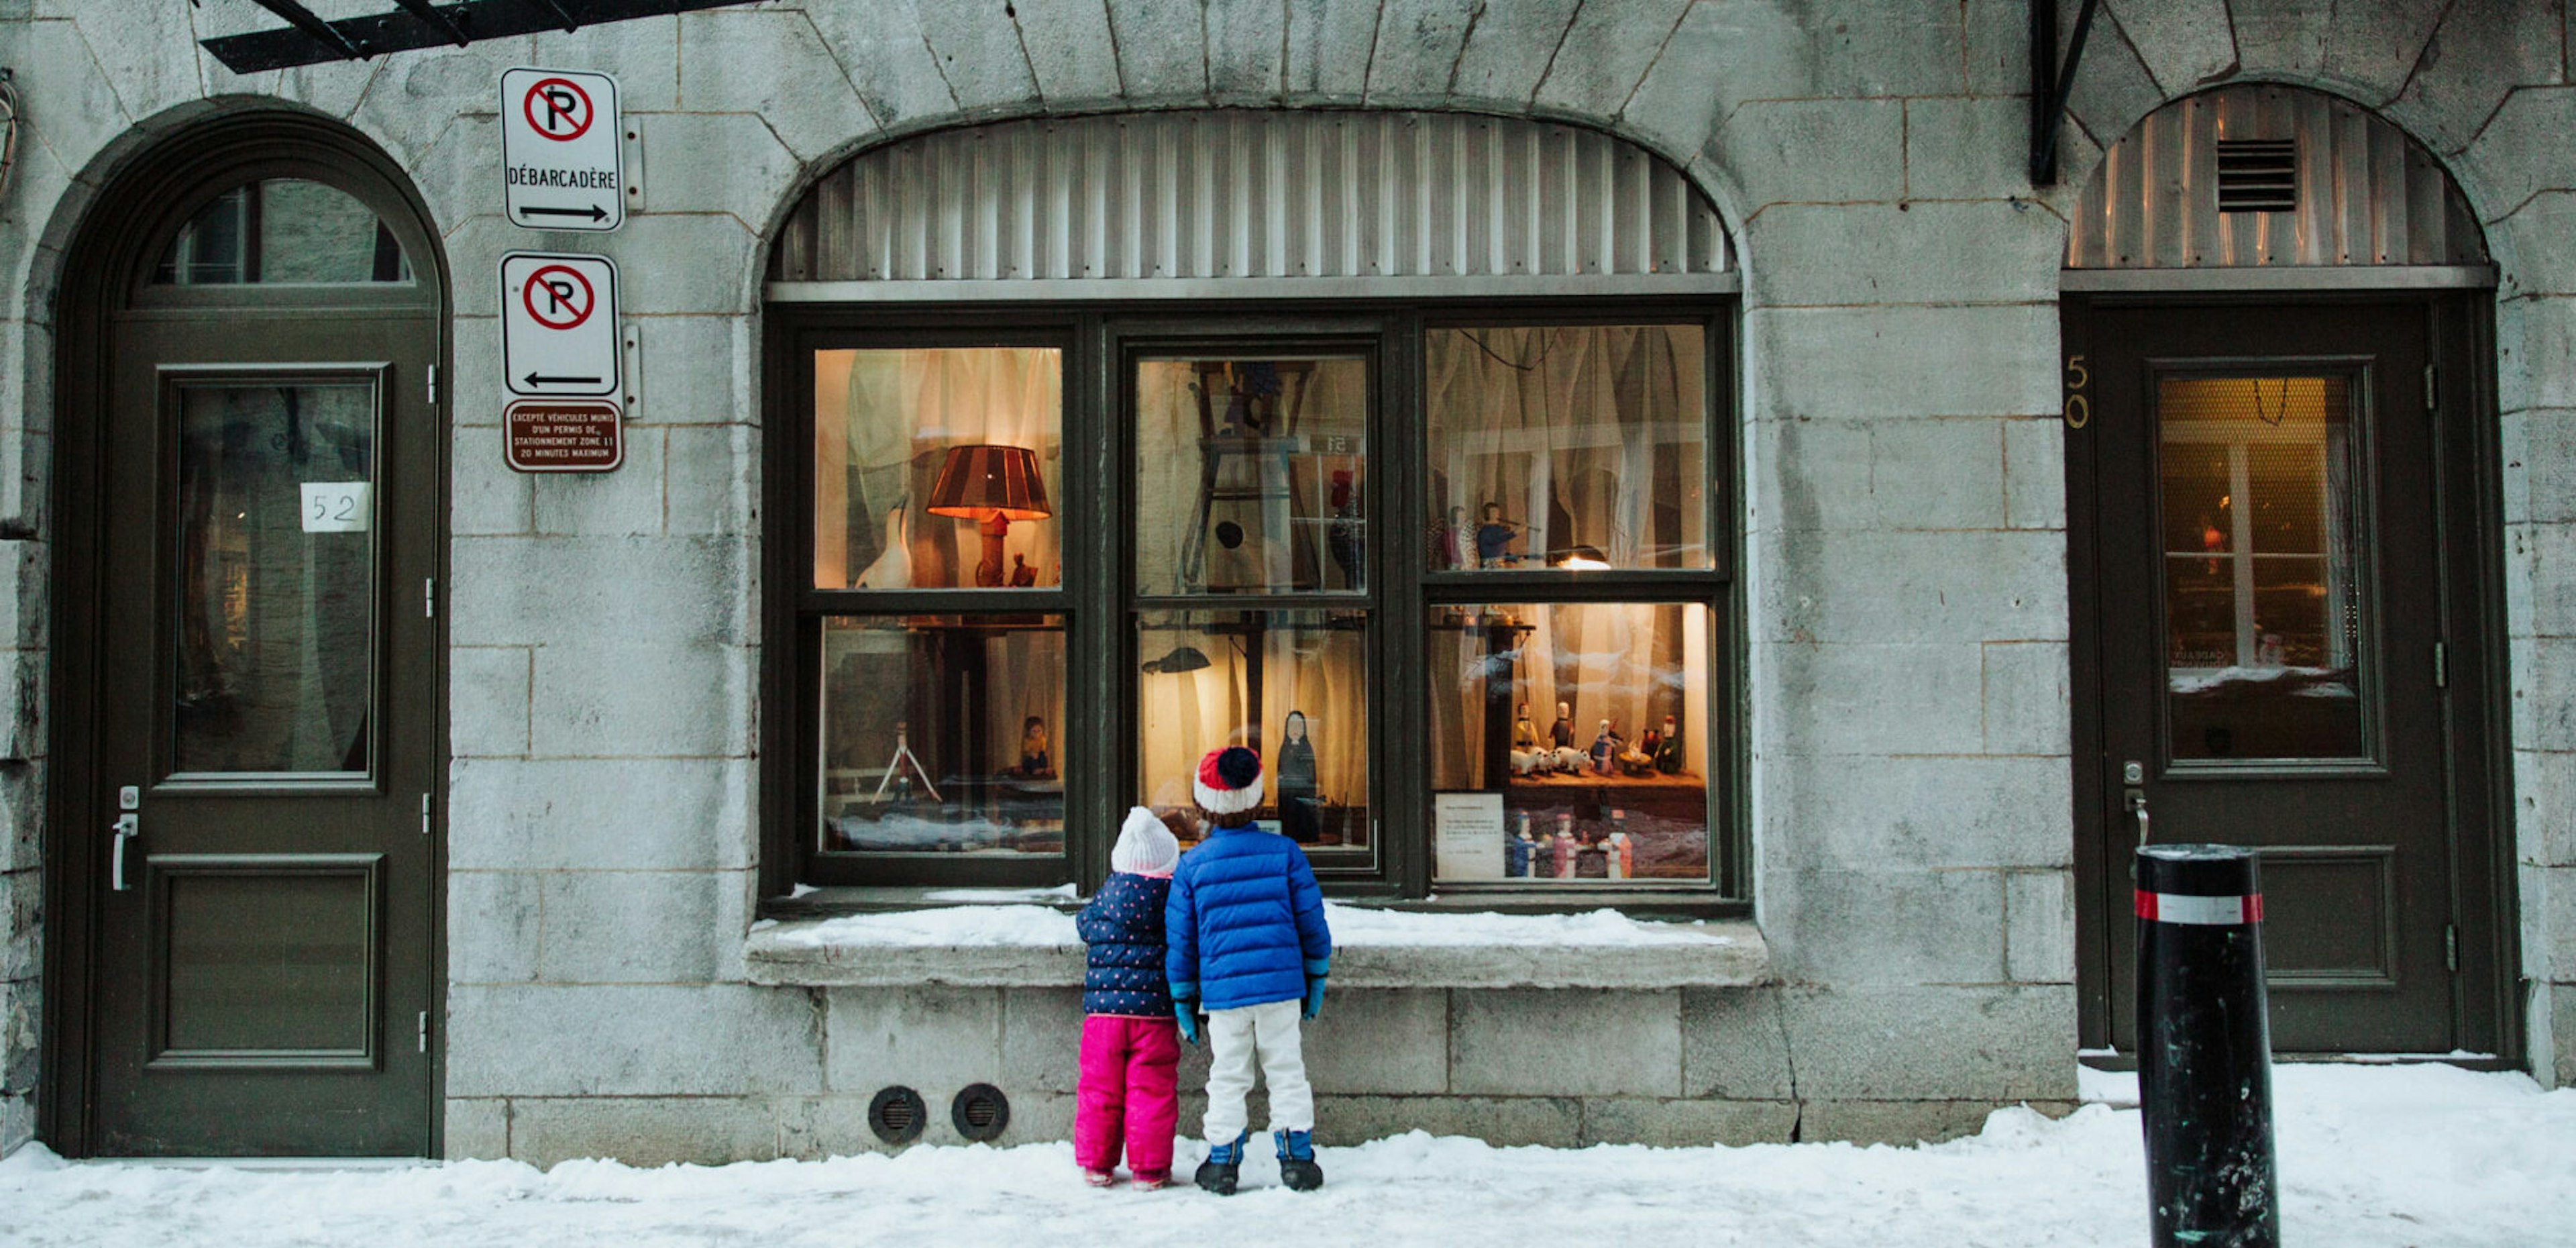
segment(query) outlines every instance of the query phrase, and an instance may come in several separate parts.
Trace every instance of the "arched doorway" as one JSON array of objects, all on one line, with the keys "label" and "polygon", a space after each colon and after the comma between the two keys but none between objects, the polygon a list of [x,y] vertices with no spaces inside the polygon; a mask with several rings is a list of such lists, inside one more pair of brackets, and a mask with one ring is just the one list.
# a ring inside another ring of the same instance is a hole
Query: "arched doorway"
[{"label": "arched doorway", "polygon": [[108,184],[66,258],[55,487],[52,948],[46,1138],[73,1155],[426,1155],[433,1152],[439,898],[436,798],[445,772],[437,576],[446,474],[435,378],[444,353],[445,272],[400,170],[362,138],[302,114],[255,113],[221,119],[170,138]]},{"label": "arched doorway", "polygon": [[2295,88],[2243,85],[2171,102],[2113,147],[2078,207],[2063,282],[2083,1033],[2089,1048],[2133,1049],[2131,851],[2145,839],[2261,846],[2274,1047],[2284,1053],[2470,1054],[2508,1061],[2513,1047],[2500,845],[2499,600],[2491,316],[2493,272],[2466,201],[2432,157],[2391,125],[2349,103]]}]

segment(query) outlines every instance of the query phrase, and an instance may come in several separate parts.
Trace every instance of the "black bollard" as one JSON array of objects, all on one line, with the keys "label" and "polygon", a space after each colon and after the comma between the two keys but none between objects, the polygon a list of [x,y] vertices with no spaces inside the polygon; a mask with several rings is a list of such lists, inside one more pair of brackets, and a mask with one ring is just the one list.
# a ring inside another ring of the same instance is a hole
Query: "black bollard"
[{"label": "black bollard", "polygon": [[2277,1248],[2279,1240],[2267,1010],[2260,925],[2262,913],[2257,854],[2248,848],[2216,845],[2141,846],[2136,855],[2137,970],[2140,1091],[2154,1235],[2157,1248]]}]

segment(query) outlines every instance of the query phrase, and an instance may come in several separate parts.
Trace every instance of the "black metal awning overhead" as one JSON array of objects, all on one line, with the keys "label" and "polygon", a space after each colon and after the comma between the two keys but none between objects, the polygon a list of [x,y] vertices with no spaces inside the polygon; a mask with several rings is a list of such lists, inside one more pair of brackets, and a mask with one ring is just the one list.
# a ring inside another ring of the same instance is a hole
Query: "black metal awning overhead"
[{"label": "black metal awning overhead", "polygon": [[2061,65],[2059,57],[2057,31],[2058,0],[2029,0],[2030,55],[2032,71],[2028,176],[2035,187],[2053,185],[2058,178],[2058,126],[2066,111],[2099,0],[2083,0]]},{"label": "black metal awning overhead", "polygon": [[477,41],[552,31],[573,31],[591,25],[753,3],[758,0],[456,0],[447,4],[426,0],[392,0],[397,10],[325,22],[300,0],[252,0],[289,23],[284,27],[202,40],[202,46],[231,71],[244,74],[444,45],[464,46]]}]

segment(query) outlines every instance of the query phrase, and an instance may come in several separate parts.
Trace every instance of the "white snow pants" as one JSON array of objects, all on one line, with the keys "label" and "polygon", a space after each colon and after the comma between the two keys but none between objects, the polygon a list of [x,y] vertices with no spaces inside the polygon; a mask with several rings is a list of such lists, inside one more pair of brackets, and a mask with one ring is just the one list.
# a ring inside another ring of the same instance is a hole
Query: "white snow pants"
[{"label": "white snow pants", "polygon": [[1290,1000],[1210,1012],[1207,1027],[1211,1056],[1203,1137],[1212,1145],[1231,1144],[1247,1127],[1246,1096],[1254,1085],[1256,1053],[1268,1091],[1271,1130],[1311,1130],[1313,1126],[1313,1095],[1303,1069],[1300,1032],[1301,1000]]}]

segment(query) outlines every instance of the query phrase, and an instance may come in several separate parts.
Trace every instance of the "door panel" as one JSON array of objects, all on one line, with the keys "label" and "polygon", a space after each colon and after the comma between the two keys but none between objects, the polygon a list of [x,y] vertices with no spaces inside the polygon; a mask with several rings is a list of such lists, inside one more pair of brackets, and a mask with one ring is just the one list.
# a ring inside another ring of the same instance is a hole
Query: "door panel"
[{"label": "door panel", "polygon": [[2273,1042],[2281,1052],[2448,1052],[2461,1041],[2445,936],[2455,917],[2449,789],[2453,763],[2434,655],[2446,632],[2433,423],[2424,398],[2429,330],[2421,305],[2125,307],[2095,310],[2085,326],[2095,380],[2094,642],[2099,651],[2100,774],[2103,886],[2091,907],[2107,962],[2109,1039],[2124,1052],[2134,1047],[2129,855],[2141,838],[2250,844],[2263,849]]},{"label": "door panel", "polygon": [[157,1011],[149,1067],[193,1066],[374,1068],[382,1035],[374,1003],[383,991],[378,930],[382,858],[378,855],[152,855],[146,864],[159,940],[152,998]]},{"label": "door panel", "polygon": [[424,310],[347,308],[326,315],[142,310],[116,318],[101,493],[97,809],[132,818],[100,893],[93,1115],[97,1151],[128,1155],[421,1155],[431,1147],[427,1014],[433,1006],[433,841],[426,801],[437,781],[437,642],[424,602],[436,552],[438,428],[425,388],[438,325]]}]

